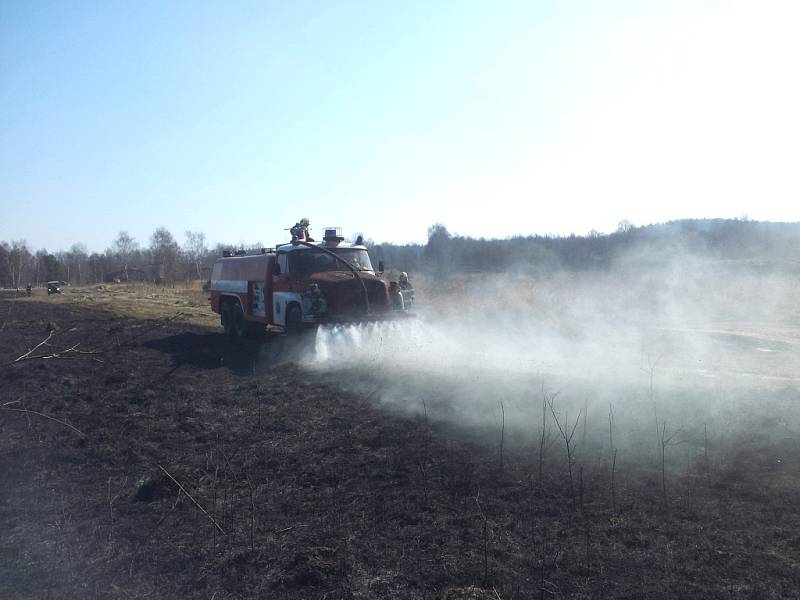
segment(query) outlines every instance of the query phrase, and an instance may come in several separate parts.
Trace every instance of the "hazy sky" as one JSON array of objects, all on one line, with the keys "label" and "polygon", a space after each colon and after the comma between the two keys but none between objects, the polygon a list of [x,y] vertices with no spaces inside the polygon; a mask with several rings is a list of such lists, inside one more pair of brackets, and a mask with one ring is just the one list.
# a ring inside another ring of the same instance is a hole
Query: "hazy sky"
[{"label": "hazy sky", "polygon": [[205,231],[209,241],[276,243],[286,237],[282,230],[305,215],[315,229],[330,224],[386,242],[424,241],[428,225],[441,221],[453,232],[471,236],[612,231],[623,218],[639,225],[676,218],[741,216],[769,220],[800,220],[800,35],[800,2],[554,1],[292,2],[58,2],[5,0],[0,3],[0,240],[25,239],[34,247],[65,248],[78,240],[99,251],[109,245],[119,230],[127,229],[144,245],[156,226],[167,226],[181,242],[186,229]]}]

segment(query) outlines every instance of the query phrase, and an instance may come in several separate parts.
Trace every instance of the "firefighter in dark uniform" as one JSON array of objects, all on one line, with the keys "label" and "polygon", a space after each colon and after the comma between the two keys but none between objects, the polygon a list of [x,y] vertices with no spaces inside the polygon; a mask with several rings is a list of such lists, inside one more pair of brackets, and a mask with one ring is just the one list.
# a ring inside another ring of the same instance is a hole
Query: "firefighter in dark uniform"
[{"label": "firefighter in dark uniform", "polygon": [[306,218],[303,218],[290,229],[290,231],[293,240],[309,242],[314,241],[308,234],[308,229],[310,225],[310,221]]},{"label": "firefighter in dark uniform", "polygon": [[397,282],[391,281],[389,284],[389,296],[392,303],[394,309],[399,310],[404,310],[405,306],[404,299]]}]

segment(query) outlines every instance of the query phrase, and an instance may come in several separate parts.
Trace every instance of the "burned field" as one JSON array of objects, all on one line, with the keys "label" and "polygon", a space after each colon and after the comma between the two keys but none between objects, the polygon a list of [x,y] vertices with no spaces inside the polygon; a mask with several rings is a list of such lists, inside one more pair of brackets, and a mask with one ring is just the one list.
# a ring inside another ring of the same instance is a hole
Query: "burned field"
[{"label": "burned field", "polygon": [[[800,435],[794,433],[794,421],[776,409],[737,418],[738,427],[724,428],[719,420],[681,431],[669,421],[648,440],[626,439],[624,427],[610,428],[601,402],[580,417],[590,385],[570,413],[554,390],[531,380],[528,398],[540,420],[527,426],[515,421],[511,400],[489,422],[445,418],[458,408],[453,397],[423,395],[424,386],[397,386],[393,394],[406,399],[404,406],[382,400],[384,380],[371,371],[306,369],[304,359],[315,340],[278,337],[238,346],[213,330],[164,311],[163,318],[136,319],[67,303],[19,302],[5,296],[0,304],[0,597],[17,598],[739,598],[794,598],[800,589]],[[794,406],[800,398],[793,383],[761,389],[764,406]],[[492,406],[508,397],[501,388]],[[461,394],[455,374],[451,394]]]}]

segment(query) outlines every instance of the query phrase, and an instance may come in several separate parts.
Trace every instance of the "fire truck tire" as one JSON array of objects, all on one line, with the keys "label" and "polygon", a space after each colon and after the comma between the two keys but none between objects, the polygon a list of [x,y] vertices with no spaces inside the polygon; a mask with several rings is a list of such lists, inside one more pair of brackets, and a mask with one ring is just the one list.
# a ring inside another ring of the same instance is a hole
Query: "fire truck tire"
[{"label": "fire truck tire", "polygon": [[232,321],[231,306],[232,303],[228,301],[223,301],[220,313],[221,315],[221,324],[223,328],[226,335],[233,335]]},{"label": "fire truck tire", "polygon": [[246,338],[249,330],[247,321],[245,319],[241,305],[238,301],[234,301],[231,313],[232,323],[232,330],[235,337],[242,339]]},{"label": "fire truck tire", "polygon": [[288,335],[299,335],[302,331],[302,313],[300,307],[296,304],[290,304],[286,311],[285,330]]}]

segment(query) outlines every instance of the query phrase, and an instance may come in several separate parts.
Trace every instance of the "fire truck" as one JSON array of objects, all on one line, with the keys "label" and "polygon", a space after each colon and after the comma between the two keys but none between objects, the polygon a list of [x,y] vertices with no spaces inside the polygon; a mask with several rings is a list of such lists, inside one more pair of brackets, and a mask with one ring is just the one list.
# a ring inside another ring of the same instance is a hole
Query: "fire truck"
[{"label": "fire truck", "polygon": [[274,325],[293,335],[318,324],[382,320],[408,316],[410,307],[394,282],[384,281],[382,260],[377,271],[372,266],[367,249],[360,236],[354,243],[345,242],[340,228],[326,228],[323,241],[314,242],[295,239],[290,243],[278,246],[274,249],[262,249],[260,254],[248,255],[244,252],[227,253],[215,262],[212,272],[210,290],[211,309],[220,315],[221,324],[227,334],[239,338],[251,337]]}]

